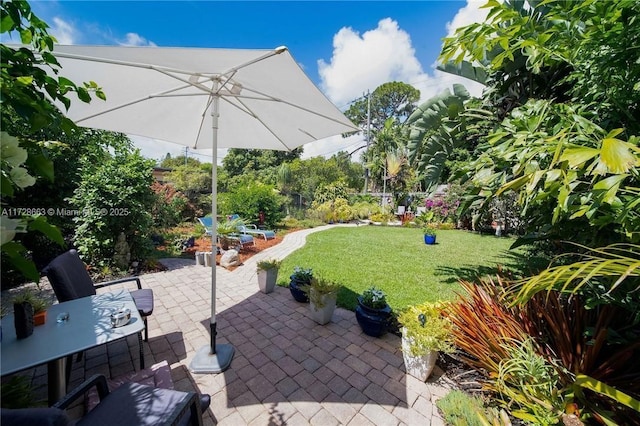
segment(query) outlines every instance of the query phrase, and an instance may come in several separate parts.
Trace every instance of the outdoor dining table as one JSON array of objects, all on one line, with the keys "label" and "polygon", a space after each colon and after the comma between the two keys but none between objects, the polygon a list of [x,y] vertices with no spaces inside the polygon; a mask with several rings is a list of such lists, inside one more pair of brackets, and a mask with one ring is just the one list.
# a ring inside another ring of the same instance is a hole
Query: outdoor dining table
[{"label": "outdoor dining table", "polygon": [[[44,325],[35,327],[32,335],[20,340],[16,338],[13,315],[8,315],[2,319],[2,338],[1,343],[0,374],[3,376],[46,363],[48,364],[48,401],[50,406],[66,395],[65,357],[97,346],[141,332],[145,327],[129,291],[121,290],[77,299],[50,306],[47,311],[47,320]],[[111,323],[111,314],[127,307],[131,312],[131,319],[126,325],[114,328]],[[56,321],[59,316],[67,316],[66,320]]]}]

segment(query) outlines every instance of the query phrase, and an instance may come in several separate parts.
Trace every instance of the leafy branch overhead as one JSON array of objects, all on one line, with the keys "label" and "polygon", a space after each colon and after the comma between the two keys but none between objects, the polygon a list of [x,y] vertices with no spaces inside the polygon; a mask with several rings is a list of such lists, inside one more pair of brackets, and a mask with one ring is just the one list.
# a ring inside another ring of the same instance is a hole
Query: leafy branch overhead
[{"label": "leafy branch overhead", "polygon": [[21,135],[2,132],[2,173],[1,177],[2,197],[2,252],[16,269],[30,280],[38,281],[39,277],[35,264],[30,258],[25,247],[15,239],[16,233],[41,232],[49,239],[59,244],[64,244],[60,231],[49,224],[43,216],[32,214],[24,214],[16,209],[12,209],[10,202],[17,193],[34,184],[39,176],[53,181],[53,165],[43,149],[44,143],[37,141],[36,132],[49,127],[60,128],[69,134],[76,126],[60,113],[54,102],[69,107],[71,101],[68,94],[74,92],[81,101],[90,102],[92,92],[97,98],[105,99],[105,95],[94,81],[77,85],[65,77],[59,76],[60,66],[53,53],[55,38],[47,33],[48,25],[35,15],[27,1],[3,2],[0,6],[0,33],[19,36],[21,42],[30,47],[16,47],[0,44],[0,87],[1,125],[3,130],[15,129],[13,120],[16,116],[22,119],[27,129]]}]

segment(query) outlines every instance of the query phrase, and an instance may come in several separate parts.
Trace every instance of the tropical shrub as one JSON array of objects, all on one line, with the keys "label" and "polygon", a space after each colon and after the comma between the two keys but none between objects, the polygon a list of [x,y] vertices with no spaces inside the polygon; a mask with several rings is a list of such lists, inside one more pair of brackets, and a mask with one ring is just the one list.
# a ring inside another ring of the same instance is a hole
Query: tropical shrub
[{"label": "tropical shrub", "polygon": [[185,196],[169,184],[162,184],[158,182],[154,182],[151,187],[156,196],[152,212],[155,227],[164,228],[175,226],[183,221],[193,217],[194,211],[193,207]]},{"label": "tropical shrub", "polygon": [[516,109],[501,124],[497,131],[489,135],[483,154],[469,166],[469,179],[472,184],[473,204],[484,210],[494,198],[511,191],[517,192],[522,218],[526,218],[526,231],[531,234],[526,240],[545,237],[570,240],[590,245],[600,245],[615,241],[634,241],[640,239],[640,217],[637,213],[640,197],[638,168],[640,160],[637,138],[633,136],[627,141],[618,138],[622,130],[618,129],[607,132],[585,117],[587,113],[580,108],[543,101],[532,101]]},{"label": "tropical shrub", "polygon": [[460,204],[458,200],[451,200],[444,196],[435,196],[425,200],[426,211],[432,213],[433,220],[439,222],[456,222],[456,210]]},{"label": "tropical shrub", "polygon": [[232,215],[237,214],[245,219],[245,223],[260,224],[261,213],[263,214],[264,220],[263,225],[268,228],[273,228],[284,218],[283,207],[287,199],[276,192],[274,187],[270,185],[266,185],[259,182],[251,182],[235,187],[231,192],[218,194],[218,213],[225,215]]},{"label": "tropical shrub", "polygon": [[328,223],[334,220],[334,214],[331,200],[323,203],[316,205],[307,211],[305,215],[307,218],[325,223]]},{"label": "tropical shrub", "polygon": [[70,200],[71,205],[80,213],[73,218],[77,226],[74,240],[79,252],[88,263],[99,265],[110,264],[116,240],[120,232],[124,233],[130,249],[132,260],[143,260],[152,248],[149,236],[153,226],[152,212],[155,200],[154,192],[151,190],[153,161],[143,158],[138,151],[126,154],[118,154],[94,168],[86,170],[80,185]]},{"label": "tropical shrub", "polygon": [[372,214],[379,213],[383,210],[382,209],[377,200],[375,201],[362,201],[356,202],[351,206],[352,208],[354,218],[361,219],[365,219],[369,218]]},{"label": "tropical shrub", "polygon": [[[47,33],[48,25],[34,14],[28,2],[24,1],[0,3],[0,14],[2,18],[0,33],[14,34],[20,37],[20,41],[31,48],[15,48],[0,43],[0,75],[2,92],[0,122],[2,145],[1,161],[2,165],[1,206],[3,210],[0,248],[3,262],[2,273],[4,278],[7,272],[18,272],[27,279],[38,281],[39,275],[32,254],[16,237],[16,232],[24,235],[36,231],[42,233],[47,239],[60,245],[64,244],[62,236],[58,229],[48,224],[42,213],[5,213],[5,207],[31,207],[27,205],[11,204],[12,198],[18,192],[34,184],[39,176],[52,182],[54,178],[53,164],[46,154],[44,140],[38,132],[55,128],[69,134],[76,128],[73,122],[63,115],[53,101],[58,102],[68,108],[71,102],[70,95],[75,92],[81,102],[91,102],[92,95],[104,99],[104,92],[93,82],[77,85],[59,74],[60,67],[53,53],[55,38]],[[56,78],[47,74],[47,70],[55,72]],[[39,205],[34,207],[41,208],[51,207]]]},{"label": "tropical shrub", "polygon": [[510,357],[508,349],[510,345],[514,345],[526,339],[528,335],[515,309],[505,306],[503,299],[505,292],[502,283],[502,279],[498,278],[496,284],[491,280],[481,282],[477,284],[465,281],[459,282],[466,292],[465,298],[451,305],[445,314],[450,317],[454,325],[453,333],[456,346],[467,353],[461,357],[466,363],[477,369],[486,371],[489,376],[497,374],[500,362]]},{"label": "tropical shrub", "polygon": [[342,181],[338,181],[331,184],[324,184],[317,187],[314,193],[314,199],[313,204],[322,204],[322,203],[334,201],[338,199],[347,199],[348,197],[347,187],[346,183]]},{"label": "tropical shrub", "polygon": [[[576,411],[584,417],[606,418],[621,424],[633,424],[640,409],[640,368],[634,355],[640,351],[638,276],[637,248],[627,252],[624,246],[596,250],[573,263],[553,266],[533,277],[513,282],[500,279],[495,283],[489,281],[476,285],[462,283],[469,297],[452,306],[448,311],[454,324],[455,344],[468,354],[462,358],[471,365],[487,372],[486,387],[503,394],[506,406],[517,416],[526,420],[538,415],[552,423],[558,419],[558,413]],[[546,389],[546,402],[528,382],[501,382],[494,380],[506,374],[505,367],[526,359],[543,371],[550,372],[548,365],[554,368],[555,391]],[[523,352],[522,344],[531,336],[530,347]],[[595,297],[597,290],[604,294],[600,299]],[[542,357],[547,365],[535,357]],[[591,308],[587,307],[586,300],[590,301]],[[507,401],[517,401],[508,406]]]},{"label": "tropical shrub", "polygon": [[326,222],[324,223],[341,221],[342,222],[347,222],[353,219],[356,216],[353,209],[345,198],[336,198],[336,199],[324,202],[319,204],[314,201],[312,207],[308,213],[309,217],[318,219]]}]

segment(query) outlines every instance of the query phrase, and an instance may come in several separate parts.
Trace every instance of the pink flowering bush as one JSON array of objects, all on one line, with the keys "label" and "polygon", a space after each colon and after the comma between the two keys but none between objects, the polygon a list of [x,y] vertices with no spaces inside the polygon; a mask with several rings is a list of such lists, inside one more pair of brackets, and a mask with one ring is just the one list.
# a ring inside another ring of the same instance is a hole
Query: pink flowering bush
[{"label": "pink flowering bush", "polygon": [[448,199],[448,197],[436,196],[438,197],[430,198],[425,200],[426,213],[433,212],[432,220],[438,222],[456,222],[456,212],[460,204],[459,200]]}]

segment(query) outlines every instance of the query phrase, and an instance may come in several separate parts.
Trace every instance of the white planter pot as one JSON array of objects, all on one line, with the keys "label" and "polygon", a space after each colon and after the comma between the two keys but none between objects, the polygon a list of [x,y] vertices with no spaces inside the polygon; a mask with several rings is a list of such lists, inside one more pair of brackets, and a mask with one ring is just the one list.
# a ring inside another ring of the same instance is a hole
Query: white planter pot
[{"label": "white planter pot", "polygon": [[411,341],[406,336],[406,330],[403,326],[402,333],[402,349],[404,362],[407,373],[421,381],[426,381],[434,369],[438,355],[438,351],[432,351],[424,355],[418,356],[412,356],[409,352]]},{"label": "white planter pot", "polygon": [[311,316],[318,324],[323,325],[328,323],[331,321],[336,305],[337,293],[321,295],[320,300],[323,307],[319,308],[314,304],[314,300],[315,296],[313,295],[314,291],[312,288],[310,291],[310,304]]},{"label": "white planter pot", "polygon": [[258,282],[260,291],[266,294],[271,293],[274,289],[277,281],[278,269],[270,269],[268,270],[259,270],[257,276],[258,274]]},{"label": "white planter pot", "polygon": [[204,266],[209,267],[213,266],[212,265],[212,262],[215,262],[215,258],[212,252],[204,252]]}]

